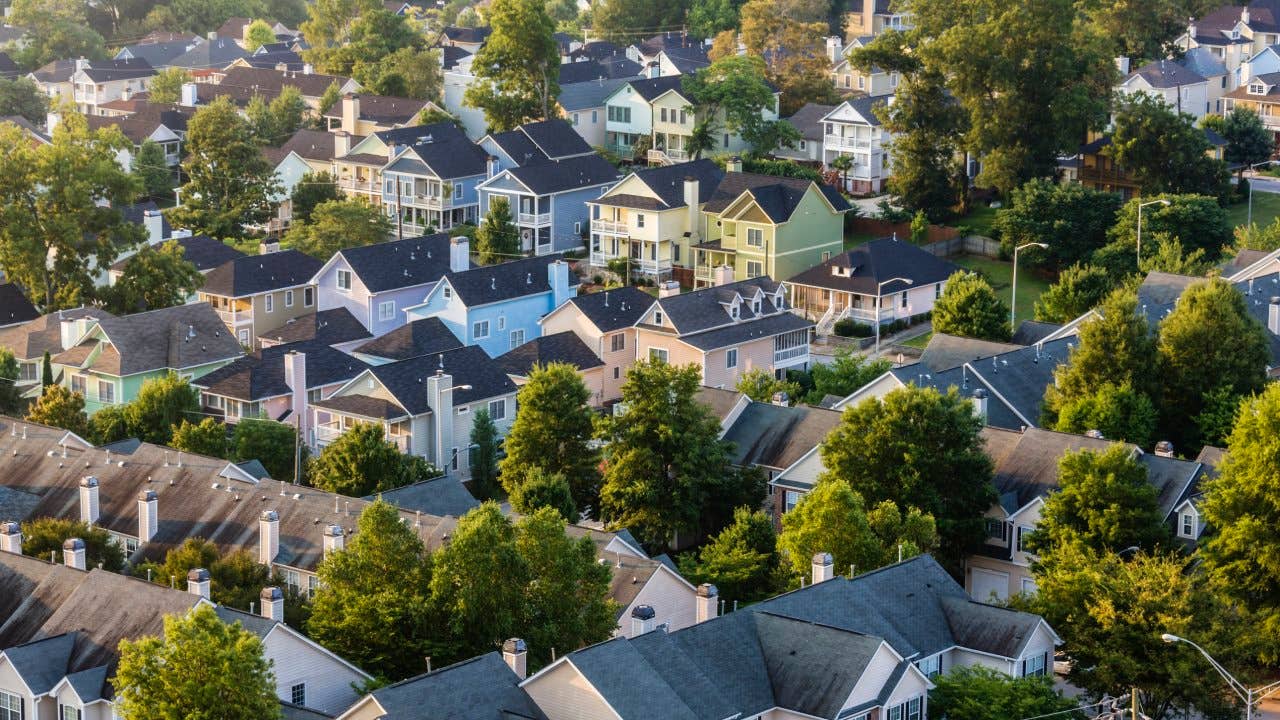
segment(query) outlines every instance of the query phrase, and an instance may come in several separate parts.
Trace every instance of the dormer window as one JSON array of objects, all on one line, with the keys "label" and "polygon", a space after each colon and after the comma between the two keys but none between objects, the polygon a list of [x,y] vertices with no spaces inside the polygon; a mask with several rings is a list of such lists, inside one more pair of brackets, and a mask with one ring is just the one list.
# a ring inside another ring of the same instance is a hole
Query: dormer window
[{"label": "dormer window", "polygon": [[653,316],[655,325],[663,325],[663,313],[659,310],[655,310]]},{"label": "dormer window", "polygon": [[1251,95],[1266,95],[1266,86],[1261,83],[1250,83],[1248,87],[1248,93]]},{"label": "dormer window", "polygon": [[1198,524],[1197,519],[1195,514],[1191,512],[1185,512],[1180,514],[1178,532],[1178,536],[1182,538],[1194,539],[1197,534]]},{"label": "dormer window", "polygon": [[737,320],[739,319],[739,307],[736,303],[730,306],[730,314],[732,319]]},{"label": "dormer window", "polygon": [[752,310],[753,314],[759,315],[761,312],[762,304],[761,300],[757,299],[752,302]]}]

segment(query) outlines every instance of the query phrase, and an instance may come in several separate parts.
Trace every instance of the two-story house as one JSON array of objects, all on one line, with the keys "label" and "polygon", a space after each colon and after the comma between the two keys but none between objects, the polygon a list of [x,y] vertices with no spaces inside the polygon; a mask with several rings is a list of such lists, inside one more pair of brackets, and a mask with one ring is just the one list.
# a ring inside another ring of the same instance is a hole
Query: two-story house
[{"label": "two-story house", "polygon": [[301,128],[279,147],[267,147],[262,149],[263,156],[274,166],[278,192],[273,198],[278,204],[275,216],[265,228],[269,234],[283,232],[289,228],[293,220],[292,193],[306,175],[324,172],[332,174],[334,161],[338,156],[348,153],[353,141],[358,143],[364,137],[353,137],[344,131],[330,132]]},{"label": "two-story house", "polygon": [[776,157],[792,159],[805,163],[821,163],[823,159],[823,145],[825,125],[822,121],[825,116],[834,110],[836,106],[813,103],[806,103],[790,117],[783,119],[796,130],[800,137],[796,142],[794,147],[779,147],[772,153]]},{"label": "two-story house", "polygon": [[431,101],[403,97],[349,93],[323,115],[329,131],[343,130],[353,136],[366,136],[375,132],[414,125],[419,115],[426,109],[443,110]]},{"label": "two-story house", "polygon": [[593,267],[607,267],[612,260],[627,258],[627,275],[665,279],[683,271],[687,282],[693,266],[693,249],[706,235],[707,218],[701,213],[725,175],[710,159],[701,160],[635,171],[594,200],[587,203],[591,213],[590,230],[591,234],[589,262]]},{"label": "two-story house", "polygon": [[628,369],[635,363],[638,354],[636,324],[655,302],[652,296],[634,287],[626,286],[585,295],[577,295],[559,306],[541,320],[543,335],[551,335],[572,332],[592,351],[602,364],[599,392],[593,399],[593,404],[603,406],[621,398],[621,386],[625,382]]},{"label": "two-story house", "polygon": [[370,365],[381,365],[426,355],[432,355],[462,347],[463,343],[438,317],[429,317],[410,322],[383,335],[359,344],[350,350],[353,355]]},{"label": "two-story house", "polygon": [[490,357],[497,357],[540,335],[539,319],[578,293],[578,277],[570,271],[569,264],[558,256],[541,256],[457,272],[449,272],[426,296],[421,304],[405,308],[409,321],[438,317],[463,344],[480,346]]},{"label": "two-story house", "polygon": [[887,29],[900,30],[910,29],[911,25],[910,13],[904,13],[893,7],[890,0],[856,0],[849,4],[849,9],[845,15],[844,29],[847,36],[857,37],[878,35]]},{"label": "two-story house", "polygon": [[198,303],[156,310],[120,317],[101,317],[96,323],[72,324],[66,331],[85,328],[64,350],[52,358],[55,374],[61,376],[60,384],[85,397],[85,411],[92,414],[103,408],[128,403],[135,399],[144,383],[173,372],[186,379],[197,378],[240,357],[244,352],[210,305]]},{"label": "two-story house", "polygon": [[[1112,141],[1110,134],[1092,133],[1090,140],[1079,148],[1078,161],[1073,180],[1091,188],[1117,193],[1127,200],[1141,194],[1141,183],[1129,171],[1113,158],[1110,148]],[[1220,160],[1225,157],[1226,140],[1214,130],[1206,127],[1203,131],[1208,144],[1206,155]],[[1257,86],[1251,84],[1246,87],[1241,87],[1226,97],[1227,112],[1231,110],[1235,101],[1230,98]],[[1262,112],[1269,112],[1261,98],[1255,98],[1261,103],[1254,107],[1262,117],[1264,126],[1271,122]],[[1274,94],[1280,103],[1280,90]],[[1272,81],[1280,81],[1279,72]],[[1266,92],[1270,93],[1273,86],[1267,86]]]},{"label": "two-story house", "polygon": [[139,92],[145,91],[151,77],[155,76],[155,70],[146,60],[130,59],[94,61],[87,66],[77,69],[70,79],[73,89],[73,99],[78,109],[86,115],[95,114],[96,106]]},{"label": "two-story house", "polygon": [[404,309],[419,303],[446,273],[470,269],[469,242],[465,237],[450,238],[446,233],[385,242],[340,250],[321,267],[310,281],[318,295],[318,311],[346,308],[375,336],[380,336],[405,324]]},{"label": "two-story house", "polygon": [[1145,93],[1159,98],[1173,111],[1191,115],[1198,120],[1213,110],[1209,100],[1209,81],[1181,63],[1171,60],[1163,59],[1151,62],[1133,71],[1116,88],[1117,92],[1125,94]]},{"label": "two-story house", "polygon": [[1250,59],[1270,46],[1280,43],[1280,25],[1277,25],[1274,6],[1266,0],[1261,0],[1244,5],[1232,4],[1223,5],[1189,22],[1185,33],[1176,39],[1173,44],[1188,51],[1202,49],[1224,65],[1227,72],[1227,90],[1234,90],[1248,81],[1251,74],[1246,68]]},{"label": "two-story house", "polygon": [[51,357],[71,348],[94,326],[103,319],[115,317],[111,313],[99,308],[80,308],[58,311],[29,320],[0,328],[0,345],[13,353],[18,364],[17,388],[24,398],[38,397],[41,391],[42,369],[44,353],[49,353]]},{"label": "two-story house", "polygon": [[477,224],[479,203],[477,187],[488,175],[488,162],[485,152],[451,122],[444,121],[416,128],[416,133],[406,146],[391,149],[387,163],[381,168],[382,184],[382,204],[400,233],[415,235],[451,228],[458,224]]},{"label": "two-story house", "polygon": [[723,284],[725,277],[741,280],[763,276],[790,277],[839,253],[843,246],[843,216],[852,206],[833,188],[806,180],[741,172],[741,160],[734,158],[729,161],[725,175],[703,208],[706,219],[703,241],[692,245],[695,287]]},{"label": "two-story house", "polygon": [[522,252],[542,255],[580,249],[583,245],[588,226],[588,209],[586,202],[597,197],[618,179],[617,169],[602,157],[593,153],[560,160],[533,162],[503,170],[479,185],[481,215],[485,215],[494,199],[503,197],[511,211],[511,218],[519,233]]},{"label": "two-story house", "polygon": [[822,118],[824,134],[823,140],[822,163],[830,171],[837,156],[850,156],[853,165],[840,173],[846,191],[856,193],[880,193],[891,172],[889,148],[891,134],[885,130],[876,114],[876,106],[884,104],[884,100],[873,98],[861,98],[845,101]]},{"label": "two-story house", "polygon": [[810,359],[809,341],[813,323],[790,312],[786,286],[767,277],[758,277],[682,294],[668,284],[636,324],[636,358],[675,365],[695,364],[701,369],[702,384],[712,387],[734,387],[742,374],[761,368],[779,377],[788,368],[807,368]]},{"label": "two-story house", "polygon": [[595,154],[593,148],[575,132],[571,124],[565,120],[556,118],[547,120],[526,123],[510,131],[487,134],[476,143],[496,162],[495,172],[551,160],[563,160]]},{"label": "two-story house", "polygon": [[170,167],[177,167],[182,157],[181,147],[186,135],[187,122],[194,113],[187,107],[146,104],[127,115],[112,116],[89,115],[86,119],[90,129],[95,130],[106,127],[117,127],[133,145],[133,150],[119,156],[119,162],[123,168],[131,168],[133,159],[143,143],[150,141],[159,144],[164,151],[166,164]]},{"label": "two-story house", "polygon": [[606,98],[616,90],[628,82],[631,78],[622,77],[563,84],[557,102],[561,114],[590,146],[603,148],[606,144]]},{"label": "two-story house", "polygon": [[340,192],[347,197],[361,197],[376,205],[381,205],[383,197],[381,171],[391,157],[393,148],[413,143],[423,133],[419,132],[421,126],[410,127],[376,132],[362,138],[352,136],[344,131],[334,133],[337,137],[332,168]]},{"label": "two-story house", "polygon": [[887,71],[874,65],[868,70],[859,69],[850,62],[849,55],[852,51],[864,47],[873,40],[874,36],[864,35],[855,38],[846,45],[839,36],[833,36],[826,39],[827,56],[832,65],[831,73],[833,84],[837,92],[843,95],[857,95],[871,97],[885,97],[895,94],[901,79],[897,71]]},{"label": "two-story house", "polygon": [[315,311],[315,288],[310,282],[322,266],[321,262],[296,250],[289,250],[236,258],[209,272],[203,285],[198,292],[198,300],[211,306],[240,345],[251,347],[258,336],[285,325],[290,320]]}]

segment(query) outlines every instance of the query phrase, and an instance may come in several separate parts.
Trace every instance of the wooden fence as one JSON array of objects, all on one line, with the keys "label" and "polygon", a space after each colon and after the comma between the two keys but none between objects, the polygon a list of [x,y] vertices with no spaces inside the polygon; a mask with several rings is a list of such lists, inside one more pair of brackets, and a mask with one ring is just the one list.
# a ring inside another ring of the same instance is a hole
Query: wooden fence
[{"label": "wooden fence", "polygon": [[923,250],[940,257],[950,257],[960,255],[976,255],[999,259],[1001,246],[1000,242],[983,236],[971,235],[964,237],[955,237],[930,243],[920,246]]},{"label": "wooden fence", "polygon": [[[893,223],[883,220],[859,217],[852,220],[850,224],[850,231],[855,234],[867,234],[877,237],[889,237],[895,235],[900,240],[909,241],[911,237],[911,231],[910,222],[898,223]],[[930,224],[927,235],[927,242],[932,243],[959,237],[959,233],[955,228]]]}]

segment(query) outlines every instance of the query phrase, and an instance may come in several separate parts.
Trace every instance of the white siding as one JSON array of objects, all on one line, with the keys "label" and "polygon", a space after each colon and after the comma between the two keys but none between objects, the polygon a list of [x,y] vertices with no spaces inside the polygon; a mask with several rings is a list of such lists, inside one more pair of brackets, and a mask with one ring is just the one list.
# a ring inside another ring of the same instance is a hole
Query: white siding
[{"label": "white siding", "polygon": [[566,661],[529,681],[523,688],[550,720],[608,720],[614,718],[621,719],[604,701],[590,684],[571,663]]},{"label": "white siding", "polygon": [[273,663],[273,670],[276,677],[278,697],[285,701],[289,701],[292,686],[301,683],[306,684],[306,706],[330,714],[335,714],[351,706],[360,696],[352,690],[352,683],[359,684],[366,680],[363,676],[316,647],[307,643],[287,630],[277,627],[267,637],[264,647],[266,658]]},{"label": "white siding", "polygon": [[861,705],[878,697],[885,684],[893,673],[901,659],[888,645],[882,642],[871,662],[861,676],[849,696],[841,707],[846,708]]},{"label": "white siding", "polygon": [[666,623],[672,632],[696,624],[696,590],[675,576],[670,570],[664,566],[656,571],[621,615],[621,626],[616,634],[631,638],[631,610],[641,605],[649,605],[655,611],[654,626]]}]

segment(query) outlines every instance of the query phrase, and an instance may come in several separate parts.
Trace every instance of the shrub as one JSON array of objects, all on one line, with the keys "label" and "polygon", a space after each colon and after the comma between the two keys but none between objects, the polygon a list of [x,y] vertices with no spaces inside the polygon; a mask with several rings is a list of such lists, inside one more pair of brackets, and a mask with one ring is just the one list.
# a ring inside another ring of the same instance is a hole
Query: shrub
[{"label": "shrub", "polygon": [[843,337],[869,337],[874,335],[874,329],[871,325],[860,323],[850,318],[844,318],[836,322],[833,329],[836,335]]}]

